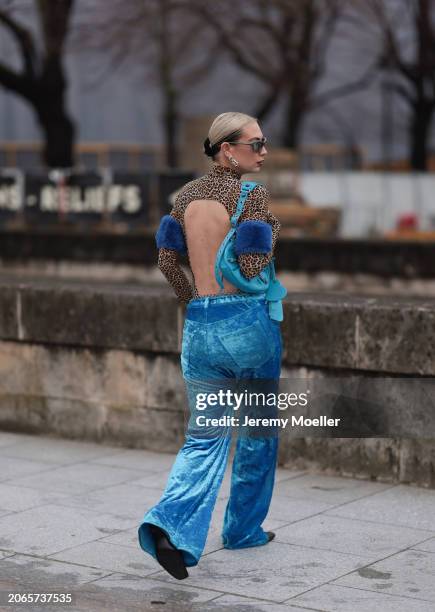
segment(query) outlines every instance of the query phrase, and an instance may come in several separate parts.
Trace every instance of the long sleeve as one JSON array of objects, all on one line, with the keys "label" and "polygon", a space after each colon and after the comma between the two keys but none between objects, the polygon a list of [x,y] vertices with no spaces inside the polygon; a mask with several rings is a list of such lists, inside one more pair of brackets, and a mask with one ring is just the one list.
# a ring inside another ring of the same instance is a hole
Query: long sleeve
[{"label": "long sleeve", "polygon": [[186,243],[182,224],[174,210],[172,213],[163,217],[156,235],[156,242],[158,249],[158,267],[174,290],[175,293],[180,302],[187,303],[193,296],[193,289],[178,261],[178,253],[187,253]]},{"label": "long sleeve", "polygon": [[180,302],[186,303],[193,298],[193,289],[178,261],[178,255],[176,250],[167,248],[160,248],[158,258],[158,267],[174,290],[175,293]]},{"label": "long sleeve", "polygon": [[253,252],[241,254],[238,257],[239,266],[242,273],[246,278],[253,278],[267,266],[273,256],[276,243],[281,225],[277,218],[269,211],[268,206],[270,195],[267,189],[261,185],[257,185],[248,198],[243,211],[239,219],[239,223],[250,220],[267,222],[271,226],[272,232],[272,247],[269,253]]}]

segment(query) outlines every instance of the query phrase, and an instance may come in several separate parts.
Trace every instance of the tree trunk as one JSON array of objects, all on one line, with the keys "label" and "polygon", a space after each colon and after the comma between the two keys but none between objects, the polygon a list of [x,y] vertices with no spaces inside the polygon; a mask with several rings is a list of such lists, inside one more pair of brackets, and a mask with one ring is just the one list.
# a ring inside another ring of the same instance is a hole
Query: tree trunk
[{"label": "tree trunk", "polygon": [[280,86],[273,86],[258,106],[256,111],[252,114],[260,121],[263,121],[270,113],[276,104],[277,103],[280,91]]},{"label": "tree trunk", "polygon": [[425,101],[421,101],[415,104],[413,110],[413,115],[411,123],[410,138],[410,159],[412,169],[419,171],[427,171],[428,145],[430,131],[434,109],[434,105]]},{"label": "tree trunk", "polygon": [[178,168],[177,142],[177,133],[179,121],[178,108],[178,94],[171,88],[164,92],[165,100],[164,122],[165,144],[165,151],[166,163],[169,168]]},{"label": "tree trunk", "polygon": [[73,151],[74,147],[75,133],[73,122],[61,111],[64,109],[57,109],[56,114],[49,114],[44,108],[42,112],[38,112],[39,121],[44,135],[43,159],[45,164],[50,168],[70,168],[74,166],[74,156]]},{"label": "tree trunk", "polygon": [[53,168],[71,168],[74,164],[74,149],[75,131],[74,126],[65,109],[65,97],[66,83],[60,58],[57,56],[46,59],[41,77],[38,81],[33,101],[45,139],[43,158],[47,166]]},{"label": "tree trunk", "polygon": [[283,145],[291,149],[297,149],[300,143],[301,136],[304,117],[307,110],[307,102],[304,93],[299,88],[291,88],[290,93],[289,91],[284,124]]}]

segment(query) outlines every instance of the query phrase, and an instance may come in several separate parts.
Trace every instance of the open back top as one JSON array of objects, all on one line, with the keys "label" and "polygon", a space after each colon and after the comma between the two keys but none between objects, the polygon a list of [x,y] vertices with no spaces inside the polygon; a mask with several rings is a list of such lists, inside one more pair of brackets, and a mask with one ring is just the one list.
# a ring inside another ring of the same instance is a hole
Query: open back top
[{"label": "open back top", "polygon": [[[185,185],[177,195],[172,211],[162,219],[157,238],[157,245],[159,249],[158,266],[173,288],[179,300],[186,303],[192,299],[207,296],[221,295],[214,274],[215,258],[219,247],[230,227],[230,218],[235,212],[241,188],[240,175],[233,169],[214,164],[212,169],[205,175]],[[268,209],[269,194],[263,185],[257,185],[249,194],[238,222],[236,245],[241,273],[247,278],[252,278],[267,266],[273,255],[281,223]],[[178,261],[179,252],[187,253],[192,277],[192,284],[187,278]],[[224,280],[224,293],[238,293],[239,289]]]}]

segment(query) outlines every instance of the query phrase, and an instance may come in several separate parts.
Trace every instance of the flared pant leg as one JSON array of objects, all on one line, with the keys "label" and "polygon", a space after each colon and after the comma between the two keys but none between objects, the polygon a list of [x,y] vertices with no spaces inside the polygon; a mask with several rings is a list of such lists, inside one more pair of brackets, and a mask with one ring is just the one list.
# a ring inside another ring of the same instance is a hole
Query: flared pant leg
[{"label": "flared pant leg", "polygon": [[238,437],[232,470],[230,496],[225,511],[222,535],[224,547],[229,549],[244,548],[268,543],[268,536],[261,526],[268,512],[273,492],[277,459],[278,437],[259,438],[251,437]]},{"label": "flared pant leg", "polygon": [[[268,543],[268,536],[261,526],[268,513],[273,492],[278,454],[279,438],[277,426],[270,426],[262,429],[255,427],[249,428],[241,434],[241,429],[239,433],[232,468],[230,494],[225,512],[222,533],[224,548],[235,549],[261,545]],[[266,394],[270,393],[277,394],[279,390],[279,380],[281,369],[282,341],[279,325],[269,321],[269,340],[273,349],[271,359],[254,371],[242,375],[242,379],[253,392],[260,391]],[[267,417],[271,419],[278,417],[276,406],[260,406],[251,416]],[[256,385],[260,379],[260,386]],[[267,432],[265,436],[260,435]]]},{"label": "flared pant leg", "polygon": [[185,443],[178,453],[170,473],[164,494],[158,503],[146,513],[139,529],[139,540],[141,548],[156,558],[154,542],[149,529],[150,524],[157,525],[167,533],[170,540],[182,553],[186,567],[197,565],[204,549],[213,511],[226,468],[231,440],[227,435],[214,438],[195,438],[188,435]]}]

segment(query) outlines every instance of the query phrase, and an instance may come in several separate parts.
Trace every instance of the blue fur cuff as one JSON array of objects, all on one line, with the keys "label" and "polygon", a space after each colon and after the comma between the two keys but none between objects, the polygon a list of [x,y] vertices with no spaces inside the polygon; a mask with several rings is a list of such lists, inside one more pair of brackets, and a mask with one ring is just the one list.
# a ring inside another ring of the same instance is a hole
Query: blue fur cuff
[{"label": "blue fur cuff", "polygon": [[237,228],[234,249],[237,256],[248,253],[269,253],[272,248],[272,229],[270,224],[266,222],[258,220],[248,220],[241,223]]},{"label": "blue fur cuff", "polygon": [[156,242],[158,248],[164,248],[173,249],[184,254],[187,252],[187,249],[185,240],[181,225],[173,216],[167,214],[162,217],[158,230],[155,236]]}]

